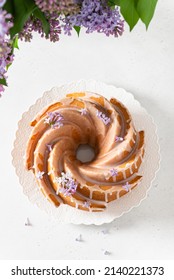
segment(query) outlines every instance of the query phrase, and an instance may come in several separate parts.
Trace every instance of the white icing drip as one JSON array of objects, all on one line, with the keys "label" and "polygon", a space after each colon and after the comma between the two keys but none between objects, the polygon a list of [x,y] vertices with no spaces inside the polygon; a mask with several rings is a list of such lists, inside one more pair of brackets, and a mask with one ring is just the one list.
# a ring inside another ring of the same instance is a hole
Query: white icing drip
[{"label": "white icing drip", "polygon": [[120,193],[121,192],[117,191],[117,199],[121,198],[120,197]]},{"label": "white icing drip", "polygon": [[134,163],[136,170],[137,168],[137,161],[135,161]]},{"label": "white icing drip", "polygon": [[124,180],[127,178],[126,175],[126,171],[124,169],[122,172]]},{"label": "white icing drip", "polygon": [[108,202],[108,194],[105,190],[104,195],[105,193],[105,202]]},{"label": "white icing drip", "polygon": [[89,195],[90,199],[92,199],[93,193],[93,191],[90,187],[90,197]]},{"label": "white icing drip", "polygon": [[133,174],[132,165],[130,165],[129,169],[131,174]]},{"label": "white icing drip", "polygon": [[143,155],[141,153],[140,157],[142,163],[143,160]]},{"label": "white icing drip", "polygon": [[[128,144],[127,148],[125,150],[129,152],[133,149],[132,148],[130,144]],[[124,149],[123,148],[123,150],[124,150]]]},{"label": "white icing drip", "polygon": [[54,173],[55,172],[51,169],[48,173],[48,175],[50,175]]}]

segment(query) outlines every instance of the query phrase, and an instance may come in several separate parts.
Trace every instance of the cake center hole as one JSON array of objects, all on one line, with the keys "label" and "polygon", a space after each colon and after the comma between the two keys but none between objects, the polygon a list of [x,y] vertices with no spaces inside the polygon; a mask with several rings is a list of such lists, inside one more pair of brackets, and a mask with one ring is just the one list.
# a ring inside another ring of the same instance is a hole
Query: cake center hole
[{"label": "cake center hole", "polygon": [[84,163],[92,161],[95,157],[95,152],[94,150],[90,145],[86,144],[81,144],[83,145],[79,145],[78,150],[77,148],[76,155],[77,159]]}]

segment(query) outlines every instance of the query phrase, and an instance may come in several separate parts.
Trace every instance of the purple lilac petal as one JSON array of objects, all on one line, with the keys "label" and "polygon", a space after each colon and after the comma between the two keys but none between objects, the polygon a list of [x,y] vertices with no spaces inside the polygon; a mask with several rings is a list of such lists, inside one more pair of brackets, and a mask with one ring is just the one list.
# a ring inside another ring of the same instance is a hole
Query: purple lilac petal
[{"label": "purple lilac petal", "polygon": [[111,176],[113,177],[118,175],[118,173],[117,169],[112,168],[110,171]]},{"label": "purple lilac petal", "polygon": [[111,121],[111,119],[105,115],[105,114],[100,111],[99,112],[98,109],[96,114],[98,118],[102,120],[105,125],[108,125]]}]

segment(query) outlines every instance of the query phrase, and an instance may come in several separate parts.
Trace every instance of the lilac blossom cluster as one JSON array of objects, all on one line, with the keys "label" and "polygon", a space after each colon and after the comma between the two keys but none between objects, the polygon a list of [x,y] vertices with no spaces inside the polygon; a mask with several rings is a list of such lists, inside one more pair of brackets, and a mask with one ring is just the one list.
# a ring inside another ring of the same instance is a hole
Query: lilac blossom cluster
[{"label": "lilac blossom cluster", "polygon": [[82,26],[86,28],[86,33],[90,33],[95,31],[101,33],[105,33],[107,37],[108,36],[112,35],[116,37],[117,37],[123,33],[124,29],[124,22],[121,18],[118,8],[114,9],[111,9],[108,5],[106,0],[93,0],[95,1],[88,0],[85,0],[81,1],[81,9],[79,13],[74,15],[70,15],[64,18],[64,28],[65,34],[71,35],[71,31],[73,26]]},{"label": "lilac blossom cluster", "polygon": [[64,118],[63,117],[60,113],[56,112],[51,112],[47,114],[49,115],[47,116],[49,117],[45,118],[44,123],[46,123],[50,125],[50,127],[56,129],[54,128],[59,128],[64,125],[63,124],[62,122]]},{"label": "lilac blossom cluster", "polygon": [[[7,11],[2,10],[2,6],[4,5],[5,1],[0,1],[0,80],[6,80],[6,74],[8,65],[12,63],[13,59],[12,49],[11,44],[9,37],[9,30],[13,25],[11,21],[11,15],[6,12]],[[0,97],[1,95],[1,94],[4,90],[4,88],[1,82],[0,83]]]},{"label": "lilac blossom cluster", "polygon": [[50,13],[55,12],[61,13],[65,15],[68,14],[73,14],[78,12],[80,7],[77,2],[79,1],[71,0],[35,0],[35,2],[40,9],[44,12],[48,12],[49,11]]},{"label": "lilac blossom cluster", "polygon": [[46,15],[47,19],[49,23],[49,33],[47,34],[44,33],[42,22],[38,19],[32,16],[28,19],[24,26],[22,31],[19,33],[19,37],[22,41],[23,39],[27,42],[30,42],[33,37],[32,32],[33,34],[33,31],[37,32],[42,36],[40,37],[45,37],[46,39],[50,39],[51,42],[55,42],[59,41],[59,36],[61,33],[61,27],[60,23],[59,16],[56,12],[50,13],[47,12]]},{"label": "lilac blossom cluster", "polygon": [[59,187],[57,194],[60,192],[61,193],[65,195],[63,196],[69,196],[75,193],[76,193],[77,187],[78,185],[76,181],[72,178],[71,174],[67,172],[67,173],[62,172],[60,177],[56,177],[55,182],[59,184],[60,185],[60,189]]},{"label": "lilac blossom cluster", "polygon": [[[25,22],[21,31],[10,38],[9,30],[13,26],[12,17],[3,7],[7,0],[0,0],[0,96],[2,91],[4,91],[4,86],[6,83],[6,74],[8,66],[13,62],[13,48],[12,46],[15,41],[16,35],[22,40],[30,42],[33,36],[33,31],[38,32],[43,37],[53,42],[59,41],[62,29],[66,35],[71,35],[71,32],[75,26],[78,33],[78,28],[85,27],[87,33],[95,32],[103,33],[108,36],[112,35],[117,37],[123,33],[124,23],[120,15],[118,8],[113,9],[108,6],[107,0],[42,0],[35,0],[36,9],[38,9],[43,12],[42,16],[47,24],[43,25],[43,21],[35,16],[35,13],[31,13],[29,19]],[[109,118],[103,118],[99,112],[99,117],[102,117],[103,121],[107,123],[109,122]],[[85,109],[81,113],[82,115],[86,114]],[[19,18],[17,18],[18,22]]]}]

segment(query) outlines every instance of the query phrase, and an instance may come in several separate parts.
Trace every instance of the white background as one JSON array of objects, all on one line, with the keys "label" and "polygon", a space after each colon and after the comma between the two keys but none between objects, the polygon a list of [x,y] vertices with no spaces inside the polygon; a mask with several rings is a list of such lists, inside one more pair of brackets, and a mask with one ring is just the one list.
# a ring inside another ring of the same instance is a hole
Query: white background
[{"label": "white background", "polygon": [[[79,39],[74,32],[72,37],[61,36],[60,42],[52,44],[36,36],[31,43],[20,43],[20,51],[16,51],[15,60],[9,72],[9,86],[0,102],[0,168],[1,172],[0,213],[0,259],[144,259],[174,259],[174,184],[173,180],[174,156],[173,148],[174,124],[174,35],[174,4],[171,0],[164,1],[159,1],[154,19],[147,33],[141,22],[130,34],[127,27],[123,37],[118,39],[108,38],[101,34],[86,35],[83,31]],[[23,193],[11,162],[11,152],[18,122],[23,112],[41,96],[43,92],[53,87],[76,80],[91,78],[121,87],[133,93],[134,95],[153,117],[158,127],[158,132],[160,140],[162,160],[160,172],[146,200],[137,208],[110,224],[101,226],[91,226],[59,225],[39,209],[30,203]],[[33,226],[26,228],[25,223],[28,216]],[[84,242],[74,241],[81,234]],[[104,250],[110,251],[112,255],[104,255]],[[103,234],[102,229],[108,229],[109,233]]]}]

